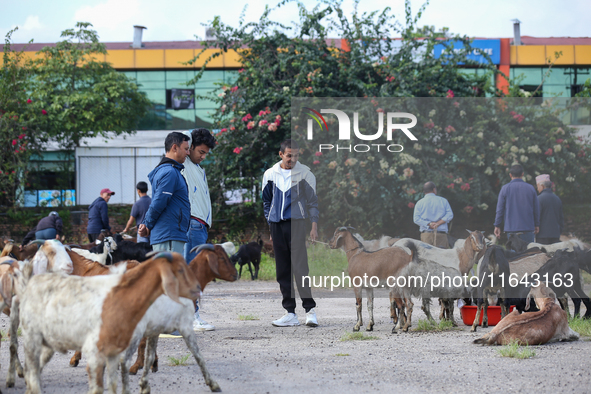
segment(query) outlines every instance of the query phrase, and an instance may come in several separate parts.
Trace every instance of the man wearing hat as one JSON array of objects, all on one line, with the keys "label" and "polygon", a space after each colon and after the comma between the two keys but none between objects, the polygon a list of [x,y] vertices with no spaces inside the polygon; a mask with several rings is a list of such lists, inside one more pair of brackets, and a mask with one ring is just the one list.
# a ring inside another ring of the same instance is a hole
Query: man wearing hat
[{"label": "man wearing hat", "polygon": [[95,242],[98,236],[103,229],[111,231],[109,223],[108,212],[108,208],[107,204],[111,197],[116,193],[107,188],[101,189],[100,195],[89,207],[88,223],[87,228],[88,237],[90,242]]},{"label": "man wearing hat", "polygon": [[30,231],[24,238],[20,247],[20,251],[25,246],[31,241],[35,239],[42,240],[54,239],[58,239],[62,234],[63,226],[63,222],[59,215],[57,211],[51,211],[48,216],[43,218],[38,222],[37,226]]},{"label": "man wearing hat", "polygon": [[539,193],[538,199],[540,207],[540,230],[536,237],[537,243],[548,245],[554,243],[560,242],[559,238],[564,226],[563,210],[561,201],[559,197],[552,192],[552,183],[548,174],[543,174],[536,177],[537,189]]}]

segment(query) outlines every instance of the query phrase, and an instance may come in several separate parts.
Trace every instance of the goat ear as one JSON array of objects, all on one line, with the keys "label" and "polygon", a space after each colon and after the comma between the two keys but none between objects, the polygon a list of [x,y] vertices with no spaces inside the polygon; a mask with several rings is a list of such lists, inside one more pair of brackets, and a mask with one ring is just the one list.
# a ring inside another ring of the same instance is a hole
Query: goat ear
[{"label": "goat ear", "polygon": [[218,277],[220,276],[219,272],[218,263],[219,265],[219,260],[216,254],[217,253],[208,253],[207,258],[211,271]]},{"label": "goat ear", "polygon": [[179,286],[178,281],[172,271],[172,266],[168,264],[161,271],[162,284],[165,294],[174,301],[180,304],[179,293]]},{"label": "goat ear", "polygon": [[531,298],[529,292],[526,299],[526,301],[525,310],[529,310],[530,308],[530,302]]}]

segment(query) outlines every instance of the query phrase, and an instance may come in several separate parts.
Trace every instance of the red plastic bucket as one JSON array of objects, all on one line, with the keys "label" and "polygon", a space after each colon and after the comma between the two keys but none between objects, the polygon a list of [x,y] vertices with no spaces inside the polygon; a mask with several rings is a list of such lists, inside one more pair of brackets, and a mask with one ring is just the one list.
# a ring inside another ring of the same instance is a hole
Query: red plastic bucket
[{"label": "red plastic bucket", "polygon": [[[473,324],[476,314],[478,307],[473,305],[465,305],[460,308],[460,313],[464,324],[470,326]],[[501,306],[489,306],[487,311],[488,319],[488,325],[493,326],[497,324],[501,321]],[[479,323],[481,325],[484,314],[482,310]],[[513,304],[510,308],[510,313],[514,308]]]}]

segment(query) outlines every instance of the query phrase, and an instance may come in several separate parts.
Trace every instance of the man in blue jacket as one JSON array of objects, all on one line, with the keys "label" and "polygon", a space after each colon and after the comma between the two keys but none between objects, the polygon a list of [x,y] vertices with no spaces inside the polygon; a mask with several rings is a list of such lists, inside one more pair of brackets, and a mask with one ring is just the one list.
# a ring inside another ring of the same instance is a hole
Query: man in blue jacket
[{"label": "man in blue jacket", "polygon": [[90,242],[95,242],[102,230],[112,230],[109,224],[108,209],[107,204],[111,197],[116,193],[107,188],[106,188],[101,190],[100,195],[89,207],[88,223],[87,228],[88,237]]},{"label": "man in blue jacket", "polygon": [[520,165],[513,165],[510,170],[510,175],[511,181],[502,187],[498,199],[496,213],[494,234],[500,239],[501,233],[500,225],[504,222],[504,231],[509,235],[514,232],[524,241],[529,243],[534,242],[534,234],[539,233],[540,217],[540,212],[537,194],[533,186],[523,181],[523,167]]},{"label": "man in blue jacket", "polygon": [[165,156],[154,170],[147,175],[152,187],[152,200],[149,208],[144,217],[143,223],[138,227],[140,237],[150,237],[150,242],[154,251],[171,251],[183,254],[184,245],[187,241],[187,233],[190,221],[190,204],[188,196],[188,188],[185,179],[181,173],[185,159],[189,154],[189,137],[179,132],[170,132],[165,139]]},{"label": "man in blue jacket", "polygon": [[536,183],[539,194],[538,199],[540,207],[540,230],[536,237],[536,242],[547,245],[560,242],[560,236],[564,227],[564,219],[561,199],[552,191],[552,183],[548,174],[543,174],[536,177]]},{"label": "man in blue jacket", "polygon": [[316,179],[307,166],[298,163],[299,149],[296,142],[288,139],[282,142],[279,154],[282,160],[265,172],[262,185],[263,191],[262,195],[265,215],[270,227],[276,263],[276,277],[283,297],[282,306],[287,312],[283,317],[272,322],[273,326],[281,327],[296,326],[300,324],[295,313],[296,303],[292,284],[294,277],[306,314],[306,325],[312,327],[318,326],[315,310],[316,303],[312,297],[310,287],[302,284],[302,278],[308,275],[309,271],[305,241],[306,233],[306,224],[305,219],[310,219],[312,226],[310,237],[313,242],[317,239],[317,224],[319,215],[316,191]]}]

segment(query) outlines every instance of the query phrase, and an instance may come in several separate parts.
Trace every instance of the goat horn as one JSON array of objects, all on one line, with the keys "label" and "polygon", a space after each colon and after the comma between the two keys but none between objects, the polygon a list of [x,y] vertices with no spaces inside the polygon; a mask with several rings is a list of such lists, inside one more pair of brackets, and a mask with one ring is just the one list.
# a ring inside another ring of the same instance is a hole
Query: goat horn
[{"label": "goat horn", "polygon": [[165,258],[170,262],[172,262],[173,258],[172,252],[171,252],[165,251],[167,252],[156,252],[158,253],[154,255],[153,259],[164,258]]},{"label": "goat horn", "polygon": [[71,251],[71,247],[68,245],[64,245],[64,248],[70,251]]},{"label": "goat horn", "polygon": [[18,260],[11,259],[13,260],[8,260],[1,263],[0,264],[1,265],[12,265],[12,263],[13,263]]},{"label": "goat horn", "polygon": [[357,230],[353,227],[349,226],[345,227],[350,231],[352,230],[354,231]]},{"label": "goat horn", "polygon": [[66,245],[64,246],[69,246],[71,248],[80,248],[82,247],[78,244],[69,244],[71,245]]},{"label": "goat horn", "polygon": [[473,232],[470,230],[466,229],[467,232],[471,234]]},{"label": "goat horn", "polygon": [[191,249],[190,251],[191,253],[196,252],[197,254],[202,250],[206,249],[209,250],[214,251],[215,249],[214,245],[210,244],[202,244]]},{"label": "goat horn", "polygon": [[341,227],[336,230],[338,231],[346,231],[348,230],[347,227]]},{"label": "goat horn", "polygon": [[30,244],[38,244],[40,245],[45,243],[45,241],[43,240],[38,239],[31,241]]},{"label": "goat horn", "polygon": [[8,242],[14,243],[15,241],[12,239],[8,239],[8,240],[5,241]]}]

